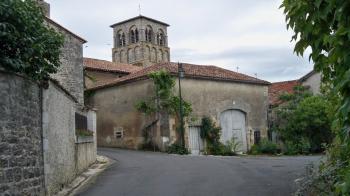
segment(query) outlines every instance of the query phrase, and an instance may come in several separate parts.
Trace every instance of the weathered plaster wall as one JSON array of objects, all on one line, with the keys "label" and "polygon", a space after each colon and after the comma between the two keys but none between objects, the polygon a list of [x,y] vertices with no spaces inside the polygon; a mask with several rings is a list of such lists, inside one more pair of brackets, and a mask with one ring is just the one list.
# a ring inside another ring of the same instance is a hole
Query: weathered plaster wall
[{"label": "weathered plaster wall", "polygon": [[304,81],[302,83],[303,86],[306,86],[310,87],[310,91],[311,90],[313,94],[320,94],[321,80],[321,74],[319,73],[315,73],[313,74],[308,78]]},{"label": "weathered plaster wall", "polygon": [[[220,115],[223,111],[231,109],[237,109],[243,111],[246,115],[247,141],[249,147],[253,143],[254,130],[259,130],[262,137],[267,137],[267,120],[268,98],[268,87],[266,86],[250,84],[217,81],[190,79],[181,80],[182,98],[192,104],[193,111],[190,118],[193,118],[199,120],[204,116],[208,116],[214,119],[220,127]],[[198,125],[198,122],[194,121],[194,122],[189,121],[188,125]],[[175,126],[170,126],[172,132],[174,132]],[[178,81],[175,87],[178,93]],[[187,133],[185,138],[187,141]]]},{"label": "weathered plaster wall", "polygon": [[61,53],[60,58],[61,65],[58,69],[58,73],[50,75],[55,79],[58,80],[60,84],[74,96],[78,100],[79,104],[84,105],[84,97],[83,93],[84,89],[83,63],[83,52],[82,41],[71,35],[67,33],[62,29],[50,24],[50,26],[56,30],[64,35],[64,44],[61,49]]},{"label": "weathered plaster wall", "polygon": [[46,187],[49,195],[55,193],[61,189],[63,185],[68,183],[74,179],[75,175],[75,102],[54,84],[50,81],[49,88],[43,91],[43,131],[45,174]]},{"label": "weathered plaster wall", "polygon": [[[90,165],[96,160],[96,147],[94,143],[88,143],[76,144],[75,125],[75,112],[84,113],[80,111],[73,99],[54,83],[50,82],[48,89],[43,90],[43,130],[44,152],[45,178],[47,194],[52,195],[57,192],[66,184],[70,183],[76,176]],[[89,123],[93,126],[94,121]]]},{"label": "weathered plaster wall", "polygon": [[[192,116],[200,120],[204,116],[210,116],[220,125],[219,121],[221,112],[230,109],[238,109],[246,112],[248,145],[253,137],[253,130],[260,130],[262,137],[267,137],[267,107],[268,102],[267,97],[267,86],[249,84],[204,80],[184,79],[182,82],[182,94],[184,99],[192,104],[193,112]],[[142,134],[142,129],[153,121],[155,118],[145,116],[137,111],[134,106],[138,100],[144,99],[153,95],[152,81],[145,80],[99,90],[90,99],[92,105],[98,109],[97,115],[98,121],[97,126],[98,146],[107,146],[133,148],[138,148],[143,141]],[[162,118],[157,124],[157,128],[154,134],[157,143],[161,148],[163,142],[173,142],[176,136],[175,131],[174,119],[167,120],[166,124]],[[124,130],[124,139],[115,139],[114,131],[119,127]],[[198,125],[190,121],[188,125]],[[178,92],[176,83],[176,93]]]},{"label": "weathered plaster wall", "polygon": [[[97,108],[97,142],[98,146],[123,147],[137,149],[143,140],[142,133],[143,128],[154,120],[154,118],[148,117],[138,112],[135,108],[135,104],[140,100],[147,98],[153,91],[153,84],[149,81],[138,81],[130,84],[114,87],[98,90],[89,100],[91,105]],[[124,133],[124,137],[122,139],[118,139],[115,137],[115,133],[118,129],[122,129]]]},{"label": "weathered plaster wall", "polygon": [[44,195],[44,181],[41,132],[42,131],[41,122],[41,110],[40,89],[38,85],[20,76],[3,72],[0,71],[0,147],[0,195]]}]

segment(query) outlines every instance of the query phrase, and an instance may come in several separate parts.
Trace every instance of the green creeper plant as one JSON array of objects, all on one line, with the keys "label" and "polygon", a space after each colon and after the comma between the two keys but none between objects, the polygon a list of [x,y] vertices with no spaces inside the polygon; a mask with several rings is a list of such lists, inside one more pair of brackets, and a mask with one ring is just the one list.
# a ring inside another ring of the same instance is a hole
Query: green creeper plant
[{"label": "green creeper plant", "polygon": [[[145,100],[141,100],[137,102],[135,106],[137,110],[148,115],[154,114],[155,113],[164,112],[170,115],[176,116],[177,119],[180,119],[180,110],[179,112],[180,104],[180,98],[175,95],[174,91],[175,81],[173,77],[165,70],[159,70],[161,71],[152,72],[147,76],[153,81],[155,90],[154,96],[152,96]],[[183,113],[183,117],[188,117],[192,111],[191,104],[182,99]],[[179,134],[184,134],[183,132]]]}]

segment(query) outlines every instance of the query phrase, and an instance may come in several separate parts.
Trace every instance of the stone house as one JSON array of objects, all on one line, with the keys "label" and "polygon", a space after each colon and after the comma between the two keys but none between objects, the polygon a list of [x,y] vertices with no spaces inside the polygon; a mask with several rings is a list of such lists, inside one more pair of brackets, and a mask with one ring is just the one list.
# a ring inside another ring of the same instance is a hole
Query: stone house
[{"label": "stone house", "polygon": [[[38,1],[46,13],[45,24],[59,32],[64,36],[64,43],[60,57],[61,65],[56,74],[52,74],[45,87],[34,82],[24,76],[0,70],[0,94],[2,98],[0,105],[4,112],[0,113],[0,146],[1,150],[0,157],[0,193],[6,195],[55,195],[64,185],[68,184],[78,175],[96,161],[96,112],[84,106],[83,45],[86,41],[54,21],[49,17],[50,5],[43,1]],[[92,136],[86,137],[79,136],[77,129],[89,130]]]},{"label": "stone house", "polygon": [[[112,51],[112,62],[86,58],[84,64],[87,73],[94,76],[95,80],[86,78],[85,82],[86,86],[87,103],[97,109],[97,142],[99,146],[139,149],[151,138],[152,143],[162,150],[166,149],[168,145],[173,144],[178,136],[176,129],[178,122],[174,117],[163,113],[151,116],[147,116],[137,111],[134,105],[139,101],[153,96],[154,92],[153,81],[148,78],[148,74],[155,71],[166,70],[173,76],[177,78],[178,64],[170,62],[170,50],[168,46],[167,28],[169,25],[163,22],[143,16],[138,16],[112,25],[114,41],[114,47]],[[185,143],[193,154],[198,154],[204,149],[203,142],[199,135],[202,117],[207,116],[213,119],[222,129],[222,142],[224,143],[234,137],[241,143],[240,151],[247,152],[254,142],[261,137],[267,137],[268,82],[242,74],[213,66],[197,65],[184,63],[183,67],[185,72],[181,89],[184,100],[192,104],[193,111],[190,118],[186,120],[185,133]],[[175,84],[175,92],[178,92],[178,84]],[[120,71],[127,67],[128,73]]]},{"label": "stone house", "polygon": [[[183,64],[185,75],[181,82],[181,89],[184,100],[192,104],[193,111],[186,124],[185,137],[186,146],[196,155],[203,149],[203,143],[199,137],[200,119],[205,116],[209,116],[222,127],[222,143],[234,136],[242,143],[241,151],[246,152],[254,142],[254,136],[267,137],[268,82],[227,70],[214,66]],[[147,116],[137,111],[134,105],[139,101],[152,96],[154,92],[153,83],[147,76],[151,72],[158,71],[164,69],[176,78],[177,74],[177,64],[168,62],[152,65],[123,77],[112,79],[96,85],[87,86],[86,92],[92,92],[87,103],[98,109],[97,114],[97,142],[99,146],[139,149],[145,141],[144,135],[144,131],[151,130],[152,140],[161,150],[165,150],[168,145],[174,143],[177,137],[176,120],[173,116],[162,115]],[[175,92],[179,92],[176,84]]]}]

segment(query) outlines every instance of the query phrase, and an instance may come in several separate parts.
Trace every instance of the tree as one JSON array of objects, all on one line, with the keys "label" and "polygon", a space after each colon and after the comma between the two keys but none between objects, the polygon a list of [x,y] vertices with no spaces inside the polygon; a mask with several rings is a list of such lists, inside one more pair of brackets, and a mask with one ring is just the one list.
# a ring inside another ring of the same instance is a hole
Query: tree
[{"label": "tree", "polygon": [[[349,137],[350,129],[350,52],[349,48],[350,44],[350,0],[284,0],[281,7],[286,15],[287,28],[291,28],[295,32],[292,38],[296,43],[294,50],[297,55],[302,55],[308,47],[312,50],[309,59],[313,61],[315,70],[322,72],[323,78],[323,83],[329,83],[334,94],[340,97],[340,103],[337,109],[336,119],[333,124],[339,124],[340,128],[332,130],[336,133],[336,140],[331,149],[328,163],[319,171],[326,173],[329,168],[338,168],[329,173],[336,175],[335,180],[331,182],[331,186],[330,191],[345,195],[350,194],[350,141]],[[341,162],[341,167],[336,166]]]},{"label": "tree", "polygon": [[313,152],[321,152],[323,143],[330,143],[332,139],[331,126],[331,119],[328,113],[331,106],[328,100],[322,96],[312,96],[311,92],[302,86],[296,86],[293,93],[281,95],[280,99],[286,102],[279,106],[277,112],[275,126],[274,128],[279,132],[282,139],[287,146],[287,149],[293,146],[293,152],[286,152],[290,154],[297,153],[307,153],[311,150]]},{"label": "tree", "polygon": [[[148,77],[153,80],[154,85],[155,89],[155,94],[151,97],[146,100],[139,101],[136,105],[137,110],[148,115],[161,112],[165,112],[171,115],[173,115],[178,119],[180,119],[180,98],[174,95],[174,91],[175,81],[173,77],[165,70],[160,70],[160,71],[149,73]],[[192,111],[191,104],[183,100],[182,101],[183,113],[183,117],[188,117]],[[184,147],[184,141],[180,141],[181,146]],[[185,138],[183,136],[184,133],[178,129],[182,135],[181,138]]]},{"label": "tree", "polygon": [[30,77],[34,80],[38,80],[47,79],[51,73],[55,73],[60,63],[59,59],[60,49],[63,44],[63,36],[61,35],[53,29],[49,28],[44,22],[44,14],[35,1],[29,0],[2,0],[0,3],[0,65],[6,70],[24,74]]}]

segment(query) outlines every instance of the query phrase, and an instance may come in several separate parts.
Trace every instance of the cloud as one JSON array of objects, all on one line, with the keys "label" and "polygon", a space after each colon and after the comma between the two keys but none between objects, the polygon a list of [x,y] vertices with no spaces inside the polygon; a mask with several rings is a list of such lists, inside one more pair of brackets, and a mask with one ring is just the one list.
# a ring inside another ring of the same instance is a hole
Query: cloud
[{"label": "cloud", "polygon": [[298,57],[293,53],[294,43],[290,42],[292,32],[286,30],[285,17],[279,7],[281,0],[270,0],[266,1],[256,0],[222,0],[218,1],[206,0],[127,0],[102,0],[98,1],[88,0],[47,0],[51,5],[51,14],[52,18],[74,32],[88,40],[87,46],[84,50],[84,56],[111,60],[112,36],[112,30],[109,26],[115,23],[138,15],[138,5],[141,1],[142,14],[165,22],[171,25],[168,29],[169,46],[171,50],[171,60],[202,64],[211,64],[236,71],[238,66],[240,72],[250,75],[257,73],[259,78],[271,81],[288,80],[298,78],[312,69],[312,64],[306,59]]}]

